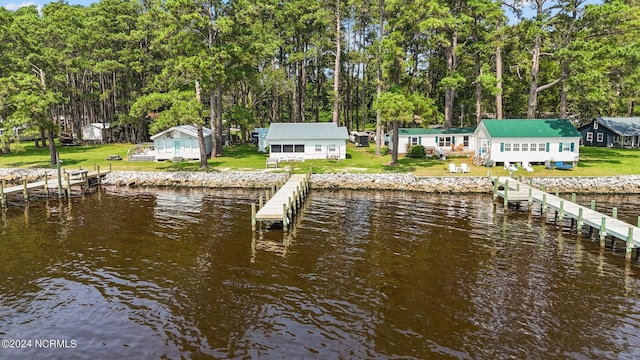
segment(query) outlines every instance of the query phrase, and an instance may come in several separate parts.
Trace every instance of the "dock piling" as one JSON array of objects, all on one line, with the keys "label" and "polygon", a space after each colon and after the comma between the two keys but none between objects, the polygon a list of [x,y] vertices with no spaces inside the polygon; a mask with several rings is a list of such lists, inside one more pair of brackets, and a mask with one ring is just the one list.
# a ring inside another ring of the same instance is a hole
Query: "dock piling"
[{"label": "dock piling", "polygon": [[4,209],[6,206],[6,197],[4,192],[5,186],[5,181],[4,179],[0,181],[0,204]]},{"label": "dock piling", "polygon": [[628,234],[626,242],[626,252],[625,256],[627,260],[630,260],[631,258],[633,247],[633,228],[629,226],[628,230]]},{"label": "dock piling", "polygon": [[23,180],[23,195],[25,202],[27,202],[29,201],[28,188],[28,182],[26,178],[24,179]]}]

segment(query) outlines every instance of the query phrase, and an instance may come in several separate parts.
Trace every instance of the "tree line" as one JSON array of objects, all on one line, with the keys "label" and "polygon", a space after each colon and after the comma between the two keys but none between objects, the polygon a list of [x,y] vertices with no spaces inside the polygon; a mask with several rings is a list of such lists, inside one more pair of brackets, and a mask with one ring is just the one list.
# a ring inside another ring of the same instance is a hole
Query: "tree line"
[{"label": "tree line", "polygon": [[272,122],[306,122],[333,121],[352,130],[376,129],[380,141],[385,130],[412,123],[416,125],[473,126],[483,118],[568,118],[580,123],[597,115],[633,116],[640,91],[640,8],[636,0],[616,0],[590,5],[584,0],[535,0],[526,3],[489,0],[102,0],[89,6],[70,5],[62,1],[10,11],[0,7],[0,149],[7,153],[18,129],[35,133],[40,146],[49,146],[55,163],[55,137],[62,132],[79,139],[82,126],[91,123],[111,123],[114,141],[143,142],[152,134],[175,125],[190,124],[212,128],[213,157],[219,156],[229,127],[239,128],[244,133]]}]

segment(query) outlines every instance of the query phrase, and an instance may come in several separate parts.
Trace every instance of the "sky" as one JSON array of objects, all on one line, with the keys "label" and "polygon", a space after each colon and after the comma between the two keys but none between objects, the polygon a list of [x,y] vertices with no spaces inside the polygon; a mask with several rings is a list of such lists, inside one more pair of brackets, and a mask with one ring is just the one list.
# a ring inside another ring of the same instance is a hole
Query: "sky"
[{"label": "sky", "polygon": [[[45,4],[52,2],[51,0],[0,0],[0,6],[2,6],[9,10],[15,10],[20,7],[34,5],[38,6],[40,8]],[[71,5],[79,5],[88,6],[92,3],[98,0],[66,0],[67,3]]]}]

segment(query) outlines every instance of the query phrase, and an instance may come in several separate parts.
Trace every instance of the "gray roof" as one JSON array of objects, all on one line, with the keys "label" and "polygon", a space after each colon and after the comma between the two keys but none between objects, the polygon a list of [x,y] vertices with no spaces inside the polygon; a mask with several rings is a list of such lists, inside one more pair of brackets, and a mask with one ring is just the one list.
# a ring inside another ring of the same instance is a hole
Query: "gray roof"
[{"label": "gray roof", "polygon": [[640,117],[599,117],[595,120],[599,122],[599,123],[608,128],[612,131],[622,136],[640,136]]},{"label": "gray roof", "polygon": [[269,128],[269,131],[266,137],[266,141],[297,140],[318,140],[322,139],[341,140],[348,140],[348,133],[346,127],[338,127],[335,123],[331,122],[329,123],[272,123]]},{"label": "gray roof", "polygon": [[[180,125],[165,130],[158,133],[152,136],[151,137],[151,141],[165,134],[174,130],[185,134],[194,137],[198,137],[196,126],[192,125]],[[203,126],[203,135],[206,137],[211,135],[211,130],[205,126]]]}]

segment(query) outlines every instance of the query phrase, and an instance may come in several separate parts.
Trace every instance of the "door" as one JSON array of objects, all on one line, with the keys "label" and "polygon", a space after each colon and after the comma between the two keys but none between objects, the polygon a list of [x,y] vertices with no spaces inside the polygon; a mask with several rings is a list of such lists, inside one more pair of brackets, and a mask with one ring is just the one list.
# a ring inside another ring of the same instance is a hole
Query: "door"
[{"label": "door", "polygon": [[182,146],[181,144],[181,140],[177,139],[174,139],[173,143],[174,153],[175,156],[180,156],[181,154],[181,150]]}]

